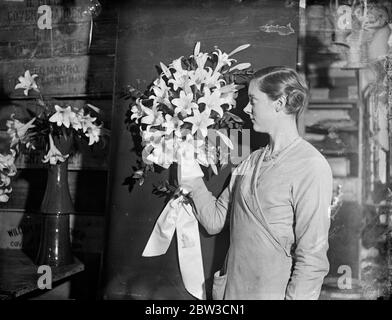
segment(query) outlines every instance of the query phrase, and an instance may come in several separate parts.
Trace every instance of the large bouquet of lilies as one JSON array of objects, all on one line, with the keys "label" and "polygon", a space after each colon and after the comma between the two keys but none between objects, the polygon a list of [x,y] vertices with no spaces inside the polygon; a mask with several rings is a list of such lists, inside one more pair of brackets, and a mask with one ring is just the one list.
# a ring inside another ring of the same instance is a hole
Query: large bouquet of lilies
[{"label": "large bouquet of lilies", "polygon": [[[136,123],[139,127],[142,139],[144,168],[137,171],[135,177],[142,177],[153,163],[167,169],[174,161],[178,163],[185,154],[194,154],[198,163],[206,167],[211,167],[216,175],[217,171],[216,164],[224,162],[227,158],[228,148],[233,148],[231,141],[224,131],[228,128],[227,122],[238,123],[242,120],[228,111],[236,106],[237,91],[243,86],[235,83],[236,74],[243,74],[250,66],[249,62],[233,65],[236,61],[232,56],[250,46],[242,45],[228,54],[218,49],[211,53],[204,53],[200,51],[200,42],[195,45],[193,54],[189,57],[181,57],[175,60],[167,66],[160,62],[162,72],[145,93],[137,91],[134,102],[131,106],[130,120]],[[223,143],[217,143],[219,137]]]},{"label": "large bouquet of lilies", "polygon": [[[28,96],[31,89],[37,93],[37,104],[35,110],[27,109],[27,115],[22,119],[18,119],[13,113],[7,123],[7,132],[10,138],[10,146],[11,154],[0,157],[1,182],[0,186],[0,200],[4,192],[9,193],[10,189],[1,189],[4,186],[9,185],[9,179],[3,178],[3,171],[7,172],[7,176],[14,175],[16,171],[15,166],[13,162],[18,154],[29,152],[33,150],[42,151],[43,158],[41,162],[53,165],[66,161],[72,151],[73,143],[77,139],[85,139],[90,146],[98,142],[103,132],[102,124],[92,113],[99,114],[100,110],[95,106],[88,104],[83,108],[75,108],[71,106],[62,106],[52,103],[44,98],[35,79],[39,76],[35,74],[31,75],[30,71],[26,70],[24,75],[18,78],[19,82],[14,89],[24,89],[24,95]],[[64,143],[68,146],[65,150],[70,152],[63,153],[59,150]]]}]

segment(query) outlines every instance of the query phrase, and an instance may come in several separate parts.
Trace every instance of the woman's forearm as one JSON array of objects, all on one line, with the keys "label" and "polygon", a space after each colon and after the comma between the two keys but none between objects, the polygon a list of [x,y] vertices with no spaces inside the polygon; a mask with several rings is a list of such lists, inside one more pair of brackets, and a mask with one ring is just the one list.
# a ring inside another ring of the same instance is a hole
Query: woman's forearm
[{"label": "woman's forearm", "polygon": [[216,234],[220,232],[224,227],[228,211],[229,205],[229,188],[226,188],[218,198],[214,197],[212,193],[208,190],[202,178],[197,178],[192,181],[191,186],[191,190],[190,195],[194,203],[196,210],[195,216],[198,220],[203,226],[209,234]]}]

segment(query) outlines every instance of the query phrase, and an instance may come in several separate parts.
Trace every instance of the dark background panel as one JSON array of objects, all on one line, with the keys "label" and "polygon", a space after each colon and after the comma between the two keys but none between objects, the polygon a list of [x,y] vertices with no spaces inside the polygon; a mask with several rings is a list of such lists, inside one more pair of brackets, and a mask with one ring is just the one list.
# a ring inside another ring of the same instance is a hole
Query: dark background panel
[{"label": "dark background panel", "polygon": [[[156,67],[161,61],[166,64],[183,55],[190,55],[197,41],[201,42],[201,51],[212,51],[216,45],[222,50],[229,52],[241,44],[250,43],[251,47],[235,56],[241,62],[250,62],[255,70],[270,65],[287,65],[295,68],[297,55],[298,19],[298,3],[282,1],[133,1],[119,5],[119,30],[117,46],[116,73],[115,85],[117,94],[129,83],[142,90],[157,77]],[[165,204],[164,199],[151,194],[153,185],[164,179],[174,179],[175,171],[151,174],[142,187],[136,186],[130,189],[124,182],[132,173],[132,166],[136,165],[137,155],[131,151],[134,146],[130,133],[126,131],[124,121],[128,102],[118,98],[114,104],[112,120],[112,134],[111,169],[109,179],[110,192],[107,241],[103,279],[104,298],[127,299],[167,298],[184,299],[193,298],[185,291],[179,271],[175,241],[173,241],[167,253],[159,257],[143,258],[141,254],[156,221]],[[228,245],[228,235],[227,231],[215,236],[210,236],[200,227],[207,291],[211,289],[212,274],[221,267]],[[211,191],[218,196],[231,170],[227,169],[218,177],[206,175],[206,182]],[[265,137],[252,132],[252,144],[256,147],[266,143]],[[247,102],[246,91],[238,103],[238,113],[246,118],[242,111]],[[272,25],[282,27],[272,30],[265,27]]]}]

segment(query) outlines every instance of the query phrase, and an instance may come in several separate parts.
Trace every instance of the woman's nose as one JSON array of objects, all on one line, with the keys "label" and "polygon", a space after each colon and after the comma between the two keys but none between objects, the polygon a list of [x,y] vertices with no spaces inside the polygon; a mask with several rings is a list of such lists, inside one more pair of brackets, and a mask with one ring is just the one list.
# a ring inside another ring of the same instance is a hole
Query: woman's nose
[{"label": "woman's nose", "polygon": [[243,111],[249,115],[253,114],[252,113],[252,108],[249,102],[244,109]]}]

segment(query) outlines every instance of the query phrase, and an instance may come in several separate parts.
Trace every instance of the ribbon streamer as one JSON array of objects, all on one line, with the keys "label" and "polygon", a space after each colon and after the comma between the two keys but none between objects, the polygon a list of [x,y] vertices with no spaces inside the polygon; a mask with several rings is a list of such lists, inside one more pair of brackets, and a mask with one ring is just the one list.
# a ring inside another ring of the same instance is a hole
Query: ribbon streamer
[{"label": "ribbon streamer", "polygon": [[173,237],[174,231],[176,231],[178,248],[178,255],[181,274],[185,288],[189,293],[198,299],[206,300],[205,280],[202,260],[202,256],[199,232],[198,222],[193,213],[193,209],[191,205],[183,202],[183,195],[175,199],[171,199],[165,207],[159,217],[156,223],[145,248],[142,255],[145,257],[158,256],[166,253]]}]

